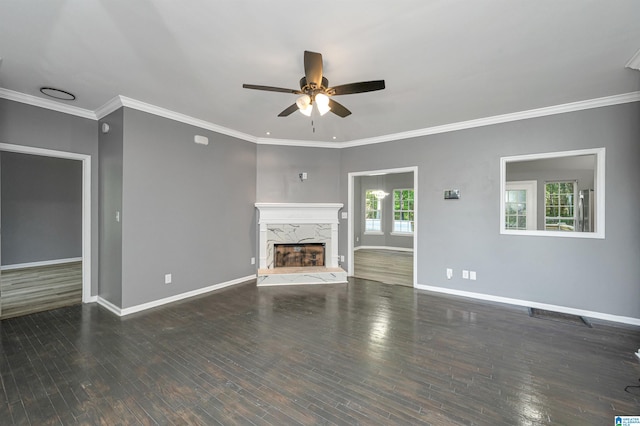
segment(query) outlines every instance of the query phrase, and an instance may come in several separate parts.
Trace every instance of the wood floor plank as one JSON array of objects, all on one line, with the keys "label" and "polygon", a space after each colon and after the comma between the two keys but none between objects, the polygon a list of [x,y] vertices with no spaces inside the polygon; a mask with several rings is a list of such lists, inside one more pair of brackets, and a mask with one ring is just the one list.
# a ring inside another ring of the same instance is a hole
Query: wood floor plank
[{"label": "wood floor plank", "polygon": [[67,263],[2,271],[0,275],[0,319],[16,317],[77,304],[82,303],[82,262],[71,262]]},{"label": "wood floor plank", "polygon": [[395,250],[375,249],[360,249],[354,251],[354,276],[363,279],[376,281],[388,284],[394,284],[413,287],[413,252],[408,252]]},{"label": "wood floor plank", "polygon": [[640,393],[624,392],[624,386],[638,383],[640,365],[633,355],[640,340],[640,328],[595,321],[592,328],[529,317],[526,309],[453,297],[361,279],[351,279],[347,285],[257,288],[255,281],[120,319],[95,304],[73,306],[0,321],[0,415],[2,424],[234,424],[277,425],[356,424],[379,425],[399,424],[540,425],[573,424],[610,424],[614,415],[634,415],[640,412]]}]

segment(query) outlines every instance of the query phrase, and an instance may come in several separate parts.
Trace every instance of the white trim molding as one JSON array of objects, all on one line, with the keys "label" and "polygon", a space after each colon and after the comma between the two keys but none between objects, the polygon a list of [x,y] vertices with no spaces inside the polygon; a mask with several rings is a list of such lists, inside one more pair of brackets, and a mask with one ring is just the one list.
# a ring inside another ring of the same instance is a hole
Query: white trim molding
[{"label": "white trim molding", "polygon": [[535,118],[603,107],[640,101],[640,91],[576,102],[505,114],[443,125],[430,127],[416,130],[340,143],[340,147],[344,148],[388,142],[456,131]]},{"label": "white trim molding", "polygon": [[[622,104],[640,101],[640,91],[626,93],[523,111],[430,127],[392,134],[341,142],[331,141],[314,141],[279,139],[259,137],[221,126],[208,121],[196,118],[164,108],[119,95],[111,99],[94,111],[72,106],[62,103],[6,89],[0,87],[0,98],[11,100],[60,112],[94,120],[99,120],[121,107],[127,107],[223,134],[257,144],[325,148],[346,148],[401,140],[486,126],[559,114]],[[629,69],[640,65],[640,51],[626,64]]]},{"label": "white trim molding", "polygon": [[397,173],[402,173],[413,172],[414,206],[414,220],[413,247],[414,254],[413,259],[413,285],[415,286],[417,282],[417,267],[418,255],[417,250],[418,244],[418,216],[419,212],[418,187],[418,166],[410,166],[398,168],[353,172],[348,172],[348,199],[347,210],[348,216],[347,221],[348,225],[347,246],[348,259],[347,266],[347,272],[349,276],[354,276],[354,216],[362,212],[354,212],[354,198],[356,194],[354,192],[354,178],[361,176],[372,176]]},{"label": "white trim molding", "polygon": [[92,229],[91,216],[91,156],[86,154],[81,154],[19,145],[0,143],[0,151],[29,154],[82,161],[82,258],[83,262],[82,267],[82,299],[83,303],[90,303],[93,299],[91,292],[92,287],[91,282],[92,263],[91,240]]},{"label": "white trim molding", "polygon": [[58,265],[69,263],[77,262],[81,262],[83,260],[82,257],[78,257],[74,258],[58,259],[43,261],[31,262],[18,264],[6,265],[1,266],[0,270],[5,271],[19,269]]},{"label": "white trim molding", "polygon": [[96,115],[93,111],[73,106],[57,101],[50,100],[27,94],[10,90],[4,88],[0,88],[0,98],[6,99],[25,104],[51,110],[93,120],[97,120]]},{"label": "white trim molding", "polygon": [[[605,239],[605,207],[606,203],[605,196],[605,179],[606,147],[567,151],[520,155],[504,157],[500,157],[500,219],[499,217],[500,234],[509,235],[574,238],[601,239]],[[595,232],[574,232],[543,230],[522,230],[506,229],[504,212],[505,208],[506,170],[507,163],[536,160],[580,156],[586,155],[595,155],[595,171],[594,175],[596,208],[595,206]]]},{"label": "white trim molding", "polygon": [[502,303],[511,305],[535,308],[565,313],[614,322],[640,326],[640,318],[627,317],[604,313],[549,304],[518,299],[465,291],[441,287],[417,284],[416,288],[422,290],[446,294],[480,300]]},{"label": "white trim molding", "polygon": [[150,309],[178,301],[207,293],[256,279],[256,275],[247,276],[202,288],[186,292],[172,296],[141,304],[126,308],[120,308],[107,300],[100,297],[97,298],[97,303],[118,316],[124,316]]},{"label": "white trim molding", "polygon": [[161,107],[146,103],[130,98],[122,96],[118,96],[112,99],[104,106],[96,110],[96,117],[100,119],[121,107],[125,107],[148,113],[154,115],[190,125],[222,134],[251,142],[257,143],[257,137],[231,129],[203,120],[199,119]]},{"label": "white trim molding", "polygon": [[[356,246],[358,247],[354,247],[354,251],[365,249],[370,250],[384,250],[399,251],[408,252],[412,252],[415,250],[412,248],[399,247],[387,246]],[[413,236],[413,234],[410,235]]]}]

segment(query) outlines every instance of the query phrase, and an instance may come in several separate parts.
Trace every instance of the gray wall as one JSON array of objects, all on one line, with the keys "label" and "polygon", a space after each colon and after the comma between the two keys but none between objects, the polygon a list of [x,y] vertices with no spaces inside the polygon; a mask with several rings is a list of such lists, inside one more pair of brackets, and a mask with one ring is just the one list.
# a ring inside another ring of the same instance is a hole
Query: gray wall
[{"label": "gray wall", "polygon": [[98,163],[98,146],[97,123],[93,120],[77,117],[0,98],[0,143],[4,143],[83,154],[91,156],[91,191],[92,227],[91,231],[92,247],[92,260],[91,271],[92,295],[97,295],[98,289]]},{"label": "gray wall", "polygon": [[[269,145],[257,145],[257,202],[277,202],[281,203],[294,202],[318,202],[333,203],[340,202],[340,150],[334,149],[281,146]],[[299,176],[300,172],[308,172],[308,180],[300,182]]]},{"label": "gray wall", "polygon": [[2,176],[1,194],[2,202],[1,218],[2,236],[2,266],[34,262],[82,257],[82,161],[6,152],[1,157],[0,168]]},{"label": "gray wall", "polygon": [[99,273],[99,296],[117,306],[122,306],[122,229],[121,222],[116,222],[116,213],[122,211],[123,165],[123,142],[124,110],[121,108],[102,119],[99,124],[106,123],[111,127],[109,133],[99,133],[99,196],[100,200],[99,225],[100,268]]},{"label": "gray wall", "polygon": [[[354,178],[354,193],[359,195],[354,200],[354,246],[383,246],[401,248],[413,248],[413,236],[406,236],[390,235],[393,228],[393,190],[413,188],[413,173],[395,173],[379,176],[358,176]],[[365,225],[364,217],[365,211],[365,192],[372,189],[382,189],[390,195],[381,200],[382,206],[382,227],[383,235],[364,234]]]},{"label": "gray wall", "polygon": [[[122,200],[122,308],[129,307],[255,274],[255,265],[251,265],[250,258],[255,256],[256,145],[251,143],[131,109],[124,108]],[[194,144],[195,134],[208,136],[209,146]],[[163,276],[172,273],[173,283],[165,286]]]},{"label": "gray wall", "polygon": [[[640,179],[640,102],[607,107],[398,141],[341,150],[341,200],[347,202],[347,173],[368,170],[412,166],[418,166],[418,283],[432,286],[558,305],[629,317],[640,318],[640,288],[637,278],[640,274],[640,224],[635,215],[640,209],[640,193],[636,187]],[[503,156],[603,147],[607,148],[606,169],[606,240],[506,235],[499,234],[499,159]],[[459,187],[462,199],[455,201],[444,201],[443,190]],[[477,270],[478,281],[461,280],[461,269]],[[340,232],[340,253],[346,253],[347,234]],[[447,267],[455,269],[454,278],[447,281],[445,273]]]}]

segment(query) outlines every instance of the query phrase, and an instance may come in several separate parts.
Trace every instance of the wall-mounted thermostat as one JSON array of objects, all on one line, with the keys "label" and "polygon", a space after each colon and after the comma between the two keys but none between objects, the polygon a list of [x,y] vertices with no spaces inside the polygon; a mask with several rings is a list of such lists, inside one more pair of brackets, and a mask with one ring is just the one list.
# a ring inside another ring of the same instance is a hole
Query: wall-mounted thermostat
[{"label": "wall-mounted thermostat", "polygon": [[445,190],[444,193],[444,199],[459,199],[460,197],[460,190],[458,189],[451,189],[449,190]]}]

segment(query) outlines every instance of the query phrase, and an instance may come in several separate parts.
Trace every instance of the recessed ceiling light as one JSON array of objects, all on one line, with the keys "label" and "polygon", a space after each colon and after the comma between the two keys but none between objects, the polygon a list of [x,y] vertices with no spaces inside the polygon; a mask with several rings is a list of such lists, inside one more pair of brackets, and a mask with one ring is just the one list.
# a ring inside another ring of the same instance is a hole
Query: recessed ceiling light
[{"label": "recessed ceiling light", "polygon": [[47,96],[57,99],[61,100],[72,101],[76,99],[76,96],[66,91],[54,88],[48,87],[41,87],[40,92]]},{"label": "recessed ceiling light", "polygon": [[270,135],[271,134],[268,130],[266,133],[266,135]]},{"label": "recessed ceiling light", "polygon": [[335,136],[333,136],[332,139],[335,140],[338,138]]}]

